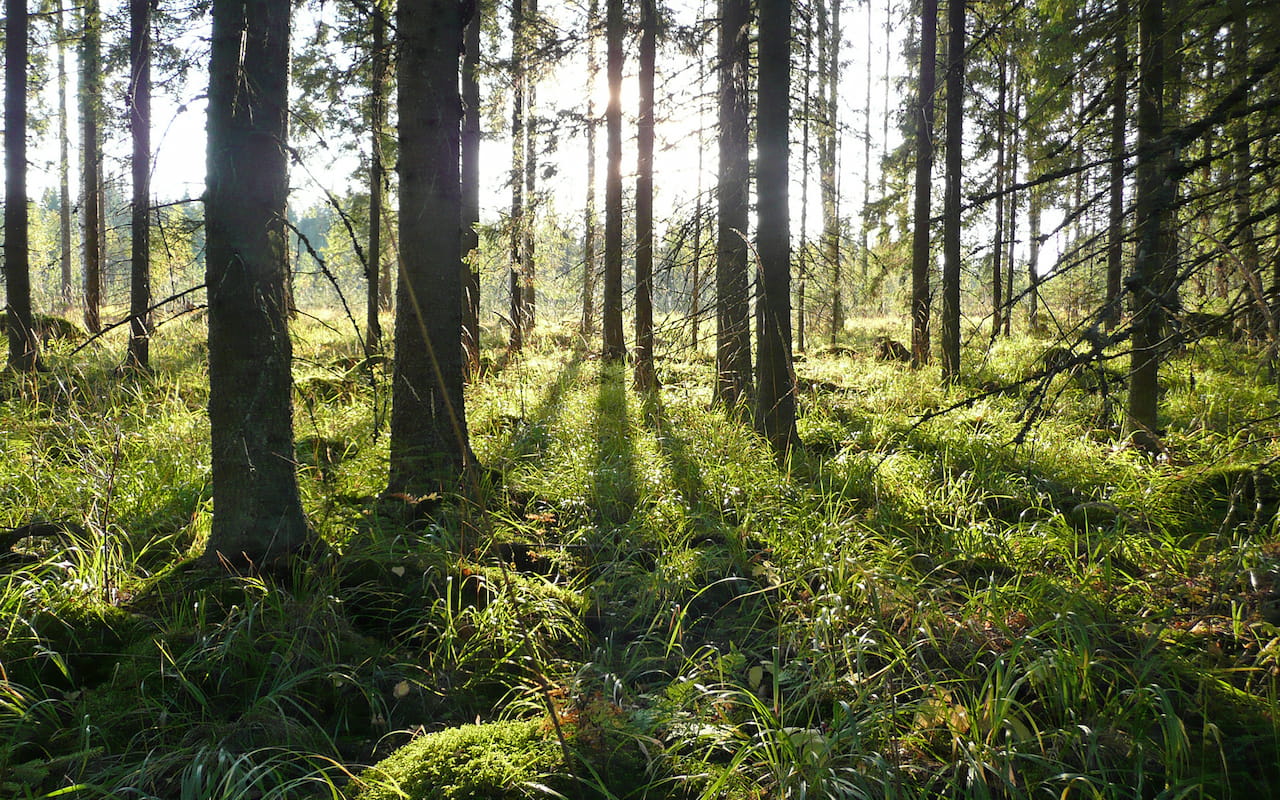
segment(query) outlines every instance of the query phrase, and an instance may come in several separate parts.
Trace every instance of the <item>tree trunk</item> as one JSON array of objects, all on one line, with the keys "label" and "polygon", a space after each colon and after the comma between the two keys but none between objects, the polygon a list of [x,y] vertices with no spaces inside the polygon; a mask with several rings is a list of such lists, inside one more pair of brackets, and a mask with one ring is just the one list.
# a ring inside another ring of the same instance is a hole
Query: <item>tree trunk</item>
[{"label": "tree trunk", "polygon": [[780,455],[787,453],[796,441],[796,408],[791,353],[789,182],[789,132],[791,8],[790,0],[760,0],[758,104],[757,123],[757,191],[758,205],[757,248],[759,253],[761,290],[759,317],[755,425]]},{"label": "tree trunk", "polygon": [[286,221],[288,84],[290,0],[214,0],[208,114],[208,156],[206,202],[206,251],[213,520],[204,560],[229,562],[236,567],[259,565],[297,550],[311,539],[300,502],[295,471],[292,413],[291,344],[288,333],[285,282],[288,260]]},{"label": "tree trunk", "polygon": [[609,90],[609,101],[606,109],[607,159],[605,204],[604,279],[602,310],[603,335],[602,358],[610,361],[622,359],[625,355],[622,314],[622,194],[621,171],[622,142],[621,137],[621,92],[623,65],[623,17],[622,0],[606,0],[607,77]]},{"label": "tree trunk", "polygon": [[58,0],[55,16],[55,36],[57,43],[58,117],[59,160],[59,214],[61,281],[61,297],[64,308],[69,314],[74,302],[73,277],[73,252],[71,222],[72,211],[69,184],[69,151],[67,85],[64,9],[62,0]]},{"label": "tree trunk", "polygon": [[721,27],[719,33],[719,151],[717,257],[717,400],[730,409],[747,400],[751,384],[750,315],[747,233],[748,229],[749,144],[748,127],[749,102],[748,93],[750,6],[749,0],[721,0]]},{"label": "tree trunk", "polygon": [[523,348],[525,325],[524,281],[521,272],[525,264],[525,204],[524,200],[525,180],[524,168],[526,139],[525,134],[526,115],[524,110],[526,74],[523,62],[524,50],[524,0],[512,0],[512,14],[511,23],[512,45],[511,69],[512,73],[512,114],[511,121],[512,155],[510,182],[511,186],[509,291],[510,295],[509,322],[511,327],[508,347],[511,352],[518,352]]},{"label": "tree trunk", "polygon": [[464,368],[460,335],[462,302],[460,222],[462,217],[459,163],[461,109],[458,56],[463,44],[460,4],[443,0],[418,0],[397,5],[397,24],[400,40],[398,82],[400,160],[400,239],[403,257],[402,279],[398,287],[390,440],[389,491],[417,496],[458,487],[463,470],[472,463],[463,398]]},{"label": "tree trunk", "polygon": [[826,69],[819,71],[826,76],[825,119],[822,130],[825,140],[820,146],[820,182],[822,195],[824,259],[832,271],[832,287],[830,344],[834,347],[844,326],[842,258],[838,182],[839,125],[838,90],[840,83],[840,59],[842,36],[840,22],[841,0],[831,0],[831,16],[826,38]]},{"label": "tree trunk", "polygon": [[870,230],[869,213],[871,190],[870,168],[871,164],[871,114],[873,86],[872,69],[873,36],[872,11],[872,0],[867,0],[866,47],[866,93],[864,111],[863,142],[864,169],[861,220],[861,247],[859,257],[859,284],[861,296],[861,302],[865,305],[867,297],[870,249]]},{"label": "tree trunk", "polygon": [[587,20],[587,104],[586,113],[587,191],[584,213],[584,257],[582,293],[582,316],[581,333],[585,338],[594,332],[594,280],[597,258],[596,246],[597,232],[596,207],[596,135],[597,123],[594,99],[594,88],[598,71],[597,52],[598,0],[589,0]]},{"label": "tree trunk", "polygon": [[387,9],[382,0],[374,0],[370,8],[371,21],[370,146],[370,207],[367,262],[365,266],[367,287],[366,304],[366,358],[381,351],[382,332],[379,317],[380,282],[382,258],[382,225],[384,172],[383,157],[383,138],[387,115],[386,105],[389,65],[386,46],[386,17]]},{"label": "tree trunk", "polygon": [[463,111],[460,162],[462,188],[461,250],[464,260],[461,277],[463,282],[462,343],[467,375],[476,374],[480,367],[480,312],[479,233],[477,227],[480,220],[480,166],[479,155],[481,138],[480,119],[481,114],[479,76],[481,39],[481,14],[479,1],[470,4],[470,15],[465,24],[461,84]]},{"label": "tree trunk", "polygon": [[1160,356],[1159,342],[1164,321],[1163,304],[1158,291],[1165,258],[1162,219],[1168,191],[1164,171],[1166,159],[1158,149],[1163,134],[1164,52],[1164,23],[1163,0],[1139,0],[1139,87],[1137,113],[1137,152],[1135,208],[1137,241],[1131,284],[1133,292],[1133,327],[1128,410],[1129,424],[1136,443],[1150,450],[1158,449],[1158,372]]},{"label": "tree trunk", "polygon": [[83,237],[85,277],[84,296],[84,317],[87,330],[91,333],[97,333],[101,326],[100,318],[103,246],[100,166],[101,160],[98,119],[101,92],[100,15],[97,0],[86,0],[83,13],[83,26],[84,32],[80,84],[82,124],[82,207],[84,231]]},{"label": "tree trunk", "polygon": [[27,125],[28,16],[25,0],[5,0],[5,122],[4,133],[6,188],[4,208],[5,234],[4,247],[7,314],[8,363],[11,369],[28,372],[37,369],[37,345],[33,327],[30,291],[28,242],[27,151],[26,141]]},{"label": "tree trunk", "polygon": [[807,320],[806,297],[808,273],[809,242],[807,237],[809,197],[807,188],[810,184],[810,138],[813,112],[811,98],[813,68],[813,26],[814,6],[804,15],[805,27],[803,43],[804,51],[802,99],[801,168],[801,178],[799,252],[797,268],[795,352],[804,353],[806,349],[806,328]]},{"label": "tree trunk", "polygon": [[930,356],[929,326],[931,303],[930,276],[930,240],[931,178],[933,155],[934,98],[936,58],[937,0],[923,0],[921,22],[921,58],[915,126],[916,152],[913,222],[912,259],[912,367],[918,367],[928,363]]},{"label": "tree trunk", "polygon": [[1003,311],[1003,282],[1002,269],[1003,265],[1006,203],[1005,190],[1007,184],[1006,175],[1007,125],[1006,108],[1008,91],[1008,64],[1007,49],[1002,49],[998,58],[999,72],[996,114],[997,133],[996,194],[994,241],[992,253],[992,322],[991,341],[994,342],[1001,332],[1001,323]]},{"label": "tree trunk", "polygon": [[130,0],[130,76],[129,107],[132,138],[132,175],[133,189],[131,230],[130,336],[126,364],[142,370],[150,370],[149,345],[151,328],[149,308],[151,303],[150,274],[150,158],[151,90],[151,0]]},{"label": "tree trunk", "polygon": [[653,167],[654,145],[654,80],[656,52],[657,13],[656,0],[640,0],[639,91],[639,105],[637,123],[637,173],[635,221],[636,229],[636,320],[635,384],[638,390],[649,391],[655,388],[653,313]]},{"label": "tree trunk", "polygon": [[948,47],[948,68],[946,80],[946,176],[944,216],[941,334],[942,364],[942,380],[951,383],[960,377],[960,310],[962,200],[961,193],[963,153],[963,103],[965,56],[965,0],[949,0],[948,9],[949,42]]},{"label": "tree trunk", "polygon": [[[1007,226],[1008,230],[1007,236],[1005,278],[1005,295],[1003,328],[1005,337],[1011,336],[1012,318],[1015,304],[1013,295],[1014,279],[1014,269],[1018,232],[1019,200],[1021,192],[1015,190],[1010,193],[1008,200]],[[1020,117],[1021,105],[1021,90],[1019,82],[1021,73],[1016,57],[1010,67],[1010,84],[1013,90],[1013,95],[1011,103],[1012,129],[1012,139],[1008,162],[1009,182],[1015,186],[1018,182],[1018,167],[1022,144],[1022,125]]]},{"label": "tree trunk", "polygon": [[[524,154],[525,206],[523,216],[523,246],[521,267],[523,282],[521,297],[523,315],[522,322],[525,340],[532,333],[536,322],[536,229],[538,144],[536,110],[536,81],[526,65],[526,74],[522,77],[525,91],[524,118],[525,147]],[[526,0],[526,25],[521,45],[526,59],[530,59],[537,50],[533,38],[537,23],[537,0]]]},{"label": "tree trunk", "polygon": [[1032,334],[1039,331],[1039,306],[1038,289],[1040,280],[1039,275],[1039,260],[1041,243],[1041,230],[1042,192],[1035,186],[1028,188],[1028,201],[1029,251],[1027,268],[1028,278],[1028,326]]},{"label": "tree trunk", "polygon": [[1124,186],[1126,133],[1128,52],[1127,47],[1128,23],[1128,0],[1117,0],[1115,23],[1116,28],[1113,49],[1113,70],[1111,92],[1112,113],[1110,125],[1109,205],[1108,210],[1106,303],[1104,317],[1107,330],[1112,330],[1119,324],[1122,310],[1121,305],[1124,205]]}]

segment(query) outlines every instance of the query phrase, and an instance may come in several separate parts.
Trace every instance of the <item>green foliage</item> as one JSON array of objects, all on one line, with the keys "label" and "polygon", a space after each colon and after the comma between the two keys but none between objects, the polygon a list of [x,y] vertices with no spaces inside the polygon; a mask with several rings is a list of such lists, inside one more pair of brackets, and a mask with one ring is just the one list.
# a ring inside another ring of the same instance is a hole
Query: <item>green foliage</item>
[{"label": "green foliage", "polygon": [[0,570],[0,779],[4,794],[180,797],[395,796],[395,785],[416,796],[703,798],[798,797],[1264,796],[1275,775],[1280,663],[1280,550],[1273,387],[1253,369],[1254,353],[1229,342],[1189,349],[1167,370],[1168,455],[1154,460],[1129,446],[1105,418],[1107,400],[1089,380],[1042,374],[1043,340],[1002,341],[960,386],[939,389],[936,373],[874,359],[876,336],[903,337],[885,319],[852,325],[840,348],[799,362],[801,447],[782,468],[748,425],[709,407],[712,366],[704,359],[661,362],[661,392],[638,396],[624,371],[572,355],[551,335],[468,387],[469,430],[487,474],[472,497],[377,499],[385,480],[386,371],[363,361],[348,327],[323,314],[297,324],[297,451],[305,508],[330,551],[276,574],[232,577],[202,573],[185,564],[209,530],[209,500],[200,322],[178,322],[156,335],[154,376],[115,376],[119,339],[70,357],[55,349],[48,374],[6,376],[0,415],[0,526],[44,533],[16,539]]}]

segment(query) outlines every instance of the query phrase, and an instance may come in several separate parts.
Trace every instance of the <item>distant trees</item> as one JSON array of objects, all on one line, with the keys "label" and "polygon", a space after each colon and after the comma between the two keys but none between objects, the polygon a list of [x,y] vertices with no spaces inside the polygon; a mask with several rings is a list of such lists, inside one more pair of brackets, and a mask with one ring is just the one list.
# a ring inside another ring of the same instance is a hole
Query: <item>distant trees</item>
[{"label": "distant trees", "polygon": [[288,311],[285,287],[288,259],[285,212],[288,183],[287,123],[288,115],[290,0],[214,0],[210,66],[206,208],[206,281],[208,286],[209,364],[213,521],[204,559],[251,567],[300,550],[312,537],[300,503],[295,470],[292,412],[291,342],[287,329]]}]

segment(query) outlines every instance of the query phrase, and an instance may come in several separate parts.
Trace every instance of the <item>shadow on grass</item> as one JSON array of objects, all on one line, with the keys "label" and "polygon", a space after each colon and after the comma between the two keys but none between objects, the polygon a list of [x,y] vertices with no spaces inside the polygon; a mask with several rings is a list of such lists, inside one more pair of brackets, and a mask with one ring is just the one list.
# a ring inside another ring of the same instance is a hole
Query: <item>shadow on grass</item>
[{"label": "shadow on grass", "polygon": [[596,455],[593,476],[593,491],[600,525],[609,533],[627,525],[633,517],[638,500],[636,489],[635,454],[628,416],[627,383],[628,378],[625,362],[614,362],[601,365],[599,392],[596,399],[595,426]]}]

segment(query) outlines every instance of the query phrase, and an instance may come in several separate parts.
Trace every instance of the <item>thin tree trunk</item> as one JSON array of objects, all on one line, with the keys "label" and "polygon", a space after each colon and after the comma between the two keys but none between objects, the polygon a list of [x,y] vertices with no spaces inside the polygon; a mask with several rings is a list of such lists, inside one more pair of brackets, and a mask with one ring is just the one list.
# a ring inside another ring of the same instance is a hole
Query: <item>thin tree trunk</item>
[{"label": "thin tree trunk", "polygon": [[843,304],[842,246],[839,213],[838,169],[839,151],[839,108],[840,62],[842,35],[840,22],[841,0],[831,0],[831,19],[827,40],[827,81],[825,105],[825,160],[820,165],[824,221],[824,258],[832,270],[832,295],[830,341],[832,348],[837,345],[839,333],[843,330],[845,314]]},{"label": "thin tree trunk", "polygon": [[[1005,277],[1005,296],[1003,328],[1005,337],[1011,336],[1012,318],[1015,304],[1013,293],[1015,269],[1014,268],[1018,235],[1019,199],[1022,193],[1015,190],[1010,193],[1008,200],[1008,226]],[[1010,84],[1013,90],[1011,111],[1012,123],[1012,140],[1010,149],[1008,170],[1010,183],[1016,185],[1018,181],[1018,167],[1022,141],[1021,137],[1022,127],[1020,118],[1021,100],[1021,91],[1019,81],[1021,74],[1016,57],[1010,65]]]},{"label": "thin tree trunk", "polygon": [[866,81],[866,94],[864,111],[863,144],[864,168],[861,219],[861,248],[859,260],[859,285],[864,304],[867,293],[869,268],[870,238],[869,210],[871,193],[870,167],[871,163],[871,143],[870,126],[873,84],[872,71],[872,58],[873,46],[872,3],[867,0]]},{"label": "thin tree trunk", "polygon": [[1038,187],[1029,187],[1028,194],[1029,254],[1027,267],[1028,277],[1028,328],[1033,333],[1039,332],[1039,260],[1041,245],[1041,214],[1042,193]]},{"label": "thin tree trunk", "polygon": [[762,291],[758,301],[762,309],[759,315],[755,425],[781,457],[796,443],[796,408],[791,353],[789,184],[789,134],[791,6],[790,0],[760,0],[759,64],[757,130],[757,186],[758,208],[757,245],[759,253]]},{"label": "thin tree trunk", "polygon": [[623,65],[622,37],[624,20],[621,0],[606,0],[606,13],[607,75],[609,90],[609,101],[606,109],[607,157],[605,204],[604,279],[602,310],[603,335],[602,355],[605,360],[612,361],[622,359],[625,355],[622,314],[622,193],[621,170],[622,145],[621,136],[621,92]]},{"label": "thin tree trunk", "polygon": [[[806,349],[806,296],[809,262],[809,245],[807,233],[808,221],[808,187],[810,183],[810,133],[812,117],[811,97],[813,41],[813,17],[816,7],[810,6],[805,13],[804,55],[802,101],[801,180],[799,251],[797,279],[796,342],[796,351],[803,354]],[[820,79],[825,81],[825,75]]]},{"label": "thin tree trunk", "polygon": [[912,367],[918,367],[928,363],[930,356],[929,323],[931,304],[930,273],[930,239],[931,179],[933,156],[934,99],[936,58],[937,0],[923,0],[921,20],[921,60],[914,134],[916,139],[915,188],[913,219],[912,262]]},{"label": "thin tree trunk", "polygon": [[85,306],[84,313],[85,325],[90,333],[97,333],[101,326],[100,313],[102,277],[102,242],[100,154],[98,115],[101,92],[100,17],[97,0],[86,0],[83,12],[84,33],[80,85],[82,115],[82,207],[84,230],[83,238],[85,275],[84,298]]},{"label": "thin tree trunk", "polygon": [[211,445],[213,520],[204,558],[209,563],[227,562],[235,568],[255,568],[298,550],[312,540],[302,509],[296,480],[292,415],[291,341],[288,332],[285,280],[288,264],[286,229],[288,84],[290,0],[214,0],[208,110],[208,159],[206,199],[206,281],[208,286],[209,414]]},{"label": "thin tree trunk", "polygon": [[948,24],[949,30],[946,113],[946,176],[944,218],[941,333],[942,359],[942,380],[951,383],[960,377],[960,323],[961,241],[963,138],[963,100],[965,69],[965,0],[948,0]]},{"label": "thin tree trunk", "polygon": [[994,342],[1001,332],[1001,325],[1003,310],[1003,265],[1006,203],[1005,190],[1007,184],[1006,175],[1007,124],[1006,109],[1008,90],[1008,66],[1007,49],[1002,49],[999,56],[999,74],[996,113],[997,135],[996,187],[996,200],[994,242],[992,253],[992,322],[991,341]]},{"label": "thin tree trunk", "polygon": [[[525,205],[523,216],[523,246],[521,268],[523,283],[521,298],[523,317],[524,339],[528,339],[536,325],[536,236],[538,141],[536,107],[536,79],[526,62],[526,75],[522,76],[525,93],[524,116],[524,128],[525,140],[524,155]],[[537,50],[533,42],[538,22],[538,9],[537,0],[524,0],[526,23],[521,45],[527,62]]]},{"label": "thin tree trunk", "polygon": [[524,131],[526,116],[524,109],[526,76],[523,62],[524,52],[524,0],[512,0],[511,34],[512,38],[512,113],[511,122],[512,156],[510,179],[511,186],[509,291],[510,295],[509,319],[510,327],[509,351],[518,352],[523,348],[525,328],[524,280],[521,272],[525,264],[525,204],[524,200],[525,180],[524,166],[526,137]]},{"label": "thin tree trunk", "polygon": [[463,22],[458,3],[440,0],[399,3],[396,18],[399,41],[398,77],[400,200],[399,223],[404,275],[398,286],[394,372],[392,394],[388,491],[416,496],[459,488],[464,471],[475,462],[469,445],[463,393],[465,371],[461,341],[462,289],[460,145],[462,106],[459,91],[459,55],[463,46]]},{"label": "thin tree trunk", "polygon": [[65,41],[66,37],[64,17],[65,12],[62,0],[58,0],[55,18],[55,36],[57,45],[59,172],[59,219],[61,279],[61,296],[64,309],[69,312],[74,303],[73,276],[73,252],[71,222],[72,211],[69,184],[69,150],[66,51]]},{"label": "thin tree trunk", "polygon": [[150,272],[150,130],[151,116],[151,0],[130,0],[130,61],[131,69],[129,99],[130,125],[132,136],[132,175],[133,189],[131,228],[130,335],[126,364],[142,370],[149,370],[150,315],[148,310],[151,303]]},{"label": "thin tree trunk", "polygon": [[1124,207],[1125,140],[1126,136],[1128,61],[1127,43],[1129,10],[1127,0],[1117,0],[1113,57],[1110,133],[1109,202],[1108,214],[1106,303],[1104,317],[1107,330],[1112,330],[1119,324],[1122,312],[1121,303]]},{"label": "thin tree trunk", "polygon": [[719,149],[717,263],[717,400],[730,409],[745,401],[750,393],[751,368],[749,285],[747,236],[749,167],[748,152],[748,91],[750,4],[747,0],[721,0],[721,24],[719,46],[720,89],[719,96]]},{"label": "thin tree trunk", "polygon": [[654,146],[654,80],[656,52],[657,13],[656,0],[640,0],[639,89],[639,105],[637,123],[637,174],[635,219],[636,231],[636,329],[635,382],[638,390],[647,391],[656,388],[656,376],[654,366],[653,297],[653,168]]},{"label": "thin tree trunk", "polygon": [[463,322],[462,343],[467,375],[475,375],[480,367],[480,316],[479,233],[477,227],[480,220],[480,91],[479,78],[481,35],[481,3],[471,3],[469,18],[465,22],[461,85],[463,108],[462,136],[460,142],[460,162],[462,190],[461,248],[463,257]]},{"label": "thin tree trunk", "polygon": [[597,231],[596,208],[596,136],[597,122],[594,98],[594,88],[598,72],[597,52],[598,0],[589,0],[587,21],[587,65],[588,79],[586,120],[587,174],[587,192],[584,214],[584,266],[582,296],[582,334],[585,338],[594,332],[594,280],[597,259],[596,248]]},{"label": "thin tree trunk", "polygon": [[371,49],[370,120],[370,208],[367,261],[365,266],[367,287],[366,302],[366,357],[371,357],[381,350],[382,333],[379,316],[379,306],[382,253],[382,226],[384,173],[382,140],[386,123],[386,100],[389,64],[386,46],[386,7],[383,0],[375,0],[370,7],[372,36]]}]

